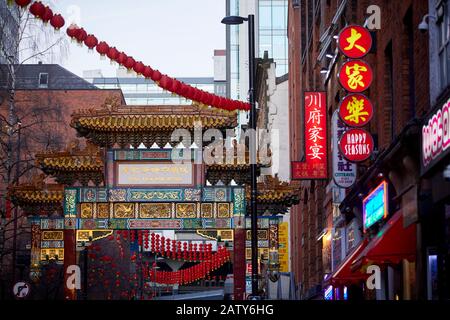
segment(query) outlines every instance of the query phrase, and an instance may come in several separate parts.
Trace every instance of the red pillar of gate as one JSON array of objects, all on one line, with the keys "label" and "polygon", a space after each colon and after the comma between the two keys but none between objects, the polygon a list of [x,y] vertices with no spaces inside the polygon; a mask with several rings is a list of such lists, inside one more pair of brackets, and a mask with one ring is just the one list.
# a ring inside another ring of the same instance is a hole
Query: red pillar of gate
[{"label": "red pillar of gate", "polygon": [[[77,295],[76,294],[76,288],[69,288],[68,283],[69,278],[73,273],[73,271],[69,273],[67,272],[69,267],[76,265],[76,237],[75,239],[76,230],[66,229],[64,232],[64,294],[65,300],[76,300]],[[71,283],[73,281],[69,281]]]},{"label": "red pillar of gate", "polygon": [[235,229],[234,238],[233,262],[234,282],[234,300],[244,300],[245,296],[246,288],[246,258],[245,254],[246,244],[246,230],[241,228],[239,229]]}]

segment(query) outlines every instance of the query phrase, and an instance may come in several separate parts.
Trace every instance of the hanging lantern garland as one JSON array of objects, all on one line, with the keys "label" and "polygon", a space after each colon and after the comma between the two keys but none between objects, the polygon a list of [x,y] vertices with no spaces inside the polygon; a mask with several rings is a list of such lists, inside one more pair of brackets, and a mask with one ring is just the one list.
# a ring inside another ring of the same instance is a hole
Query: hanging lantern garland
[{"label": "hanging lantern garland", "polygon": [[[237,110],[250,111],[250,104],[244,102],[221,97],[212,94],[191,86],[178,80],[162,74],[157,70],[155,70],[141,62],[137,62],[133,57],[129,57],[124,53],[119,53],[117,49],[109,46],[105,41],[99,42],[95,35],[88,35],[84,29],[72,24],[67,30],[67,34],[72,40],[76,40],[81,45],[84,43],[91,51],[96,48],[101,57],[107,56],[112,61],[114,61],[128,69],[129,72],[134,72],[154,81],[163,89],[192,101],[202,106],[210,106],[228,111],[235,111]],[[54,14],[51,8],[42,4],[40,1],[34,1],[29,7],[29,11],[37,18],[42,20],[45,24],[50,23],[57,30],[63,27],[65,22],[62,16],[58,14]],[[25,8],[32,2],[29,0],[15,0],[15,2],[20,8]]]},{"label": "hanging lantern garland", "polygon": [[149,270],[148,274],[150,281],[162,284],[171,285],[184,285],[196,282],[201,279],[210,278],[210,273],[218,269],[230,260],[230,255],[227,249],[221,246],[216,253],[211,255],[210,260],[205,260],[200,263],[188,268],[174,272]]}]

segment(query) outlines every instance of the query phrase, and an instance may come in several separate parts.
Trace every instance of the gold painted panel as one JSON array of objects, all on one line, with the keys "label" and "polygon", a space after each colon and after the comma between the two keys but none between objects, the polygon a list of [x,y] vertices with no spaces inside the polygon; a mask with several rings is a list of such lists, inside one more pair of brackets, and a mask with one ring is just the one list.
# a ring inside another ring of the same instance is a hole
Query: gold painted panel
[{"label": "gold painted panel", "polygon": [[196,204],[194,203],[177,203],[176,206],[176,218],[195,218],[197,217]]},{"label": "gold painted panel", "polygon": [[63,239],[63,231],[43,231],[42,234],[42,241],[62,241]]},{"label": "gold painted panel", "polygon": [[[264,241],[269,239],[268,236],[268,230],[264,230],[266,229],[262,230],[258,230],[258,235],[257,240],[260,241]],[[251,239],[251,230],[247,230],[246,236],[246,240],[250,241]]]},{"label": "gold painted panel", "polygon": [[228,203],[218,203],[217,214],[217,218],[229,218],[230,216],[230,204]]},{"label": "gold painted panel", "polygon": [[114,206],[114,217],[117,218],[135,218],[134,205],[136,204],[132,203],[115,203]]},{"label": "gold painted panel", "polygon": [[213,204],[211,203],[202,203],[201,206],[201,217],[204,218],[213,218]]},{"label": "gold painted panel", "polygon": [[172,204],[170,203],[141,203],[140,206],[139,217],[142,218],[172,218]]},{"label": "gold painted panel", "polygon": [[93,204],[91,203],[81,203],[81,218],[84,219],[92,219],[93,217]]},{"label": "gold painted panel", "polygon": [[104,219],[106,219],[110,217],[110,204],[108,203],[98,203],[97,206],[97,218]]}]

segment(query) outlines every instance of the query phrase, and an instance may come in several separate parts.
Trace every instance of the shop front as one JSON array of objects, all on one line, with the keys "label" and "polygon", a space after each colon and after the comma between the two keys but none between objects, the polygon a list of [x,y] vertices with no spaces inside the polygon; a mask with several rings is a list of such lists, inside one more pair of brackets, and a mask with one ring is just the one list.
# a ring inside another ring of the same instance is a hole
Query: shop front
[{"label": "shop front", "polygon": [[349,241],[356,231],[362,233],[362,240],[354,241],[353,245],[348,247],[346,257],[330,278],[329,283],[334,289],[334,298],[340,300],[344,299],[353,300],[409,300],[417,298],[417,246],[420,235],[418,192],[418,183],[420,175],[419,152],[417,145],[420,129],[420,124],[411,122],[400,134],[389,147],[384,150],[358,180],[354,187],[348,191],[340,209],[347,222],[347,228],[353,224],[360,227],[346,231],[346,237]]},{"label": "shop front", "polygon": [[445,300],[450,298],[450,189],[450,97],[445,99],[441,99],[425,119],[422,126],[422,137],[421,172],[422,182],[420,196],[421,200],[422,242],[421,252],[423,256],[422,281],[423,294],[422,298],[430,300]]}]

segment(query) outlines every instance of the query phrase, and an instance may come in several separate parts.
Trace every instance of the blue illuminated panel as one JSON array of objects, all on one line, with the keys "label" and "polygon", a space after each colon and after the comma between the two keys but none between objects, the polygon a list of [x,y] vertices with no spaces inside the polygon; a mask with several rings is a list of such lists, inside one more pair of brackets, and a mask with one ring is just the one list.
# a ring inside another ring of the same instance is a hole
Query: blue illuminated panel
[{"label": "blue illuminated panel", "polygon": [[382,219],[387,217],[388,213],[388,195],[387,182],[383,182],[366,197],[363,201],[363,213],[364,231],[365,231]]}]

